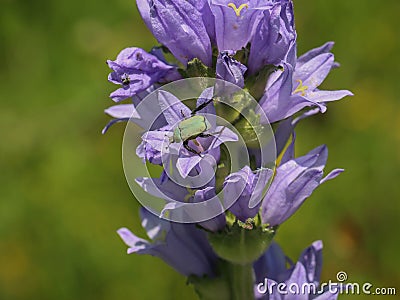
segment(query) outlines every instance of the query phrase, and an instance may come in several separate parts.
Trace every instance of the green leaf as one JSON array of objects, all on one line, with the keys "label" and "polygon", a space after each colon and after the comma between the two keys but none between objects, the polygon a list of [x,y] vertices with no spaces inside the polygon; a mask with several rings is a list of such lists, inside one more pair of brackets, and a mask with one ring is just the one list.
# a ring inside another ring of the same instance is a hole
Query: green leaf
[{"label": "green leaf", "polygon": [[283,67],[271,65],[267,65],[256,74],[251,76],[247,77],[245,84],[245,85],[248,89],[250,93],[255,99],[259,100],[262,96],[264,92],[268,79],[271,74],[277,70]]},{"label": "green leaf", "polygon": [[273,229],[262,226],[257,226],[252,222],[243,223],[235,222],[232,227],[228,227],[223,231],[212,233],[208,233],[208,238],[212,247],[218,256],[232,263],[239,264],[248,264],[252,263],[256,260],[266,251],[270,244],[275,233]]},{"label": "green leaf", "polygon": [[190,276],[188,279],[188,283],[194,286],[196,292],[201,300],[233,300],[254,299],[253,283],[253,271],[252,264],[240,265],[230,263],[226,261],[220,260],[218,265],[217,276],[212,278],[208,277],[202,277]]},{"label": "green leaf", "polygon": [[248,109],[246,116],[246,118],[241,118],[235,123],[235,127],[239,132],[248,147],[258,148],[260,147],[259,142],[260,138],[263,133],[265,128],[260,122],[260,115],[255,113],[254,109]]},{"label": "green leaf", "polygon": [[220,262],[219,272],[219,276],[211,278],[209,277],[202,277],[192,276],[188,277],[188,284],[193,285],[196,292],[201,300],[231,300],[231,289],[227,272],[222,271],[223,267],[221,267],[223,262]]},{"label": "green leaf", "polygon": [[194,58],[194,59],[188,62],[186,70],[180,69],[179,71],[183,77],[189,78],[192,77],[208,77],[215,78],[215,71],[211,68],[208,67],[201,62],[198,58]]}]

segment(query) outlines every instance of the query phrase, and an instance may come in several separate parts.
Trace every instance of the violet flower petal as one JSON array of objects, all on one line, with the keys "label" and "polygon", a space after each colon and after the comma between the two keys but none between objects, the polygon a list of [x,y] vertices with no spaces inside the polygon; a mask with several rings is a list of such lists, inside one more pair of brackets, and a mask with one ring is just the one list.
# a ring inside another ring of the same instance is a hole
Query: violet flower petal
[{"label": "violet flower petal", "polygon": [[311,282],[315,284],[318,284],[320,280],[322,268],[322,250],[323,246],[322,241],[315,241],[312,245],[305,249],[299,258],[299,262],[304,266],[307,273],[307,282]]},{"label": "violet flower petal", "polygon": [[165,0],[152,0],[149,5],[140,0],[138,6],[146,24],[159,42],[167,47],[178,60],[185,64],[193,58],[199,58],[205,64],[210,66],[212,58],[211,43],[200,12],[189,2],[185,0],[177,0],[173,1]]},{"label": "violet flower petal", "polygon": [[140,118],[140,117],[133,104],[122,104],[118,105],[115,105],[108,108],[107,108],[104,112],[114,118],[132,118],[130,117],[136,118]]},{"label": "violet flower petal", "polygon": [[158,91],[158,96],[159,104],[161,108],[165,118],[167,120],[168,124],[172,126],[176,125],[186,117],[189,117],[191,114],[191,110],[176,97],[172,94],[163,90]]},{"label": "violet flower petal", "polygon": [[[269,300],[273,299],[288,300],[310,300],[314,299],[323,300],[332,300],[337,299],[337,293],[333,294],[328,291],[319,295],[313,293],[307,294],[301,292],[301,287],[314,285],[318,291],[322,262],[322,241],[316,241],[309,247],[303,251],[297,263],[287,268],[286,264],[288,260],[278,245],[273,242],[266,252],[253,264],[256,276],[256,283],[254,287],[255,294],[255,298],[261,300]],[[263,286],[266,292],[265,294],[260,294],[257,288],[259,283],[265,284],[266,281],[269,289]],[[286,288],[284,293],[279,293],[278,286],[279,283],[283,283]],[[300,293],[294,290],[295,287],[300,289]],[[268,294],[268,291],[272,291],[272,294]],[[288,288],[292,286],[294,288]]]},{"label": "violet flower petal", "polygon": [[[210,231],[215,232],[221,230],[225,227],[226,223],[226,221],[225,214],[219,214],[219,215],[209,220],[199,223],[202,227]],[[214,187],[207,187],[207,188],[200,190],[196,191],[194,196],[193,203],[198,203],[206,201],[216,196]]]},{"label": "violet flower petal", "polygon": [[215,19],[216,44],[217,44],[219,52],[227,50],[237,51],[246,46],[251,39],[258,24],[262,17],[262,10],[269,9],[272,7],[272,1],[249,1],[246,3],[242,1],[222,0],[209,0],[210,7]]},{"label": "violet flower petal", "polygon": [[[303,86],[307,86],[309,88],[305,91],[306,95],[308,91],[314,91],[324,80],[327,76],[331,70],[334,62],[334,57],[332,53],[327,53],[316,56],[299,67],[296,64],[296,67],[293,75],[294,81],[301,80]],[[295,82],[293,86],[296,86]]]},{"label": "violet flower petal", "polygon": [[275,177],[262,204],[262,212],[261,214],[263,222],[272,226],[278,225],[282,223],[290,217],[312,193],[318,186],[326,181],[335,177],[340,174],[343,170],[339,169],[333,171],[323,180],[323,170],[325,166],[328,154],[326,146],[320,146],[311,151],[306,155],[298,158],[286,161],[277,168]]},{"label": "violet flower petal", "polygon": [[323,45],[317,48],[311,50],[304,54],[298,58],[296,63],[296,67],[302,67],[303,64],[309,61],[315,57],[320,55],[322,54],[329,53],[332,49],[334,45],[334,42],[328,42]]},{"label": "violet flower petal", "polygon": [[[200,110],[196,112],[196,115],[199,115],[204,114],[211,126],[211,128],[215,128],[216,126],[216,111],[215,107],[211,101],[207,106]],[[201,94],[198,99],[196,105],[196,107],[201,107],[199,106],[206,102],[213,98],[214,94],[214,89],[215,88],[211,87],[210,88],[206,88]]]},{"label": "violet flower petal", "polygon": [[119,53],[115,61],[108,60],[107,63],[113,72],[109,74],[108,79],[110,82],[123,86],[112,93],[110,96],[115,102],[118,102],[135,95],[145,90],[155,83],[174,74],[172,77],[179,77],[176,67],[167,64],[155,56],[139,48],[131,47],[123,50]]},{"label": "violet flower petal", "polygon": [[263,67],[270,64],[279,65],[281,61],[287,61],[293,64],[293,58],[287,59],[290,51],[295,49],[296,32],[294,28],[293,1],[282,1],[277,3],[276,3],[272,9],[264,11],[264,16],[260,22],[252,40],[251,45],[248,65],[251,74],[255,73]]},{"label": "violet flower petal", "polygon": [[185,276],[193,275],[200,276],[204,275],[213,276],[215,265],[217,258],[208,242],[205,232],[197,228],[192,224],[183,224],[168,222],[159,218],[142,208],[141,211],[142,225],[153,240],[153,244],[137,237],[126,228],[121,228],[118,233],[125,243],[129,246],[128,253],[147,254],[159,257],[172,267]]},{"label": "violet flower petal", "polygon": [[253,218],[258,212],[261,205],[261,199],[263,191],[268,181],[272,175],[272,170],[266,169],[262,169],[255,173],[251,170],[249,166],[245,166],[240,170],[227,176],[224,182],[224,204],[232,203],[232,199],[237,199],[229,209],[238,219],[244,222],[249,218]]},{"label": "violet flower petal", "polygon": [[229,52],[221,52],[217,58],[216,71],[217,78],[230,82],[242,88],[244,87],[244,74],[248,68],[236,60],[227,53]]}]

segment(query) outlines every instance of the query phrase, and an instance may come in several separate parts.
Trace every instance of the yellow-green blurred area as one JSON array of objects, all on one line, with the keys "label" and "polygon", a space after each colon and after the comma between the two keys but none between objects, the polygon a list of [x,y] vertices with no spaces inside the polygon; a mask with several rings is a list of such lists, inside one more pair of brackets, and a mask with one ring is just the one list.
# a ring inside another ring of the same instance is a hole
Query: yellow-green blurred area
[{"label": "yellow-green blurred area", "polygon": [[[36,1],[2,0],[0,12],[0,128],[1,133],[0,154],[0,300],[37,299],[196,299],[194,292],[186,284],[185,279],[157,258],[126,254],[126,247],[114,231],[125,225],[144,237],[138,217],[138,205],[125,182],[121,160],[121,146],[124,124],[115,125],[104,137],[99,133],[108,120],[102,110],[113,104],[108,95],[115,87],[106,81],[109,70],[105,59],[114,59],[120,50],[129,46],[137,46],[149,50],[155,42],[139,17],[134,0]],[[291,258],[296,259],[300,252],[314,240],[323,239],[325,248],[324,257],[323,280],[334,280],[338,271],[347,271],[350,282],[370,282],[379,287],[396,287],[400,293],[400,243],[398,230],[400,226],[400,108],[398,87],[400,64],[399,20],[400,1],[332,0],[295,0],[299,54],[333,39],[336,43],[334,53],[342,68],[333,71],[323,85],[325,89],[351,89],[356,96],[330,105],[327,114],[304,120],[297,129],[297,152],[300,156],[324,142],[331,150],[327,168],[343,167],[347,170],[340,177],[321,186],[297,213],[279,229],[277,239]],[[343,296],[339,299],[366,299],[367,296]]]}]

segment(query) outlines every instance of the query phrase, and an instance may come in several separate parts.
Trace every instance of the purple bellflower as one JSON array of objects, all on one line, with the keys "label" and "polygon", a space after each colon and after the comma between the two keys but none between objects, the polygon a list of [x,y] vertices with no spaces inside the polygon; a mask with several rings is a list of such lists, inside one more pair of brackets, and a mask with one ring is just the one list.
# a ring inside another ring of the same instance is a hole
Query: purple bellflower
[{"label": "purple bellflower", "polygon": [[159,42],[167,47],[177,59],[185,65],[186,63],[194,58],[198,58],[206,65],[210,66],[212,57],[211,41],[209,36],[200,11],[197,9],[202,6],[192,4],[191,2],[184,0],[137,0],[137,4],[139,11],[147,26]]},{"label": "purple bellflower", "polygon": [[269,65],[280,65],[281,61],[286,61],[291,64],[293,64],[295,60],[296,50],[296,32],[294,26],[293,1],[287,1],[281,0],[283,1],[275,3],[271,10],[265,10],[261,21],[258,26],[252,39],[248,64],[250,73],[254,74],[264,66]]},{"label": "purple bellflower", "polygon": [[[263,195],[263,190],[272,176],[273,171],[269,169],[263,168],[255,173],[247,166],[238,171],[227,176],[224,182],[224,186],[225,190],[224,195],[224,202],[229,204],[229,199],[235,199],[239,195],[239,197],[233,205],[229,209],[240,221],[245,222],[248,218],[252,218],[256,216],[259,210],[261,203],[261,198]],[[251,208],[250,199],[257,204]]]},{"label": "purple bellflower", "polygon": [[[215,109],[212,103],[197,112],[196,115],[204,115],[211,127],[206,133],[211,135],[208,137],[199,137],[194,141],[189,141],[189,147],[199,152],[199,154],[194,153],[182,147],[183,142],[177,143],[172,143],[171,138],[174,130],[180,122],[191,116],[192,113],[190,109],[171,93],[164,91],[159,91],[159,103],[165,118],[168,124],[164,127],[157,130],[146,132],[142,137],[143,142],[137,149],[138,156],[143,158],[154,157],[159,157],[163,159],[160,155],[162,154],[166,157],[169,155],[178,155],[176,165],[177,169],[182,177],[186,178],[195,166],[199,164],[201,160],[207,159],[206,154],[212,154],[217,162],[219,158],[219,146],[223,143],[231,141],[237,141],[238,139],[236,134],[228,128],[223,126],[217,126],[215,116]],[[208,101],[212,98],[212,89],[210,88],[204,91],[197,101],[197,107]]]},{"label": "purple bellflower", "polygon": [[235,51],[239,50],[246,46],[250,42],[259,22],[263,16],[262,12],[269,9],[272,7],[273,1],[263,0],[251,0],[247,1],[239,0],[208,0],[212,13],[215,19],[215,27],[216,43],[219,51],[221,52],[226,50]]},{"label": "purple bellflower", "polygon": [[138,237],[126,228],[119,229],[118,233],[122,239],[129,247],[127,253],[148,254],[160,258],[180,273],[186,276],[193,275],[201,276],[205,275],[214,276],[214,269],[217,258],[208,242],[205,232],[199,229],[193,224],[182,224],[165,221],[157,217],[142,207],[140,211],[140,216],[142,220],[142,227],[146,230],[148,235],[152,242],[146,240]]},{"label": "purple bellflower", "polygon": [[135,123],[144,129],[148,129],[152,130],[154,129],[161,128],[167,124],[163,114],[162,114],[161,109],[156,103],[156,106],[153,99],[147,101],[143,101],[150,93],[154,92],[158,85],[153,85],[145,90],[135,95],[130,98],[131,103],[127,104],[118,104],[105,109],[105,113],[109,115],[114,118],[103,128],[102,133],[106,133],[111,126],[116,123],[130,121]]},{"label": "purple bellflower", "polygon": [[217,78],[230,82],[240,87],[240,88],[244,88],[244,74],[248,68],[236,60],[226,51],[220,53],[217,59],[216,68],[216,74]]},{"label": "purple bellflower", "polygon": [[208,0],[186,0],[189,2],[199,11],[202,17],[203,22],[210,39],[212,45],[216,45],[215,30],[215,20],[214,16],[211,11]]},{"label": "purple bellflower", "polygon": [[321,113],[326,112],[326,103],[332,101],[339,100],[346,96],[353,96],[351,92],[346,90],[328,91],[319,90],[317,87],[322,83],[332,69],[338,66],[334,61],[334,55],[329,52],[334,43],[327,43],[326,45],[312,50],[300,57],[297,61],[295,67],[286,62],[282,62],[282,66],[275,71],[269,78],[266,87],[265,92],[260,101],[260,105],[268,118],[269,122],[275,122],[289,117],[306,107],[311,107],[318,108]]},{"label": "purple bellflower", "polygon": [[[118,229],[118,234],[128,246],[128,253],[149,254],[160,258],[183,275],[188,276],[199,294],[206,292],[222,299],[305,300],[335,300],[338,294],[316,292],[305,295],[260,293],[259,283],[266,289],[278,283],[320,285],[322,243],[318,241],[305,250],[295,265],[288,260],[278,245],[271,241],[280,225],[293,215],[318,186],[340,174],[344,170],[336,169],[324,176],[328,153],[327,146],[321,145],[300,158],[294,156],[295,126],[302,119],[320,112],[324,114],[328,102],[342,99],[353,94],[346,90],[326,91],[318,89],[331,70],[338,66],[331,51],[333,45],[332,41],[297,58],[297,34],[295,28],[292,0],[136,0],[139,11],[146,25],[161,45],[148,52],[134,47],[122,50],[114,61],[106,61],[111,69],[108,80],[120,86],[110,96],[114,102],[130,101],[109,107],[104,111],[113,118],[103,130],[103,134],[115,123],[129,121],[139,125],[143,130],[136,154],[146,165],[151,162],[154,173],[161,168],[159,178],[135,177],[140,192],[149,199],[159,198],[155,209],[140,209],[140,218],[150,240],[140,238],[125,228]],[[178,79],[203,76],[221,79],[252,93],[259,106],[253,109],[246,99],[232,94],[225,84],[217,84],[202,91],[193,110],[169,91],[157,88]],[[237,166],[242,160],[232,163],[230,155],[221,149],[221,144],[240,141],[251,160],[251,166]],[[280,122],[272,125],[274,139],[260,147],[248,139],[258,132],[258,126]],[[264,168],[261,158],[263,153],[275,153],[280,157],[275,170]],[[225,106],[221,100],[223,95],[241,103],[236,111]],[[222,116],[233,126],[220,126]],[[162,219],[171,216],[177,217],[175,223]],[[204,217],[201,212],[203,208],[212,212]],[[170,54],[175,57],[168,62],[164,53]],[[291,136],[291,143],[285,150]]]},{"label": "purple bellflower", "polygon": [[[136,182],[148,193],[159,198],[169,201],[173,201],[166,205],[161,213],[162,215],[168,211],[173,213],[173,211],[179,209],[179,203],[197,203],[206,201],[215,196],[215,180],[211,180],[206,187],[201,187],[194,190],[188,187],[184,187],[176,183],[169,178],[165,172],[161,178],[150,178],[146,177],[137,179]],[[199,223],[203,228],[213,232],[220,230],[226,226],[225,214],[221,214],[211,219]]]},{"label": "purple bellflower", "polygon": [[[272,243],[266,253],[257,260],[254,264],[254,269],[256,277],[255,294],[256,300],[336,300],[338,296],[337,292],[335,293],[328,291],[322,293],[318,293],[322,264],[322,248],[323,246],[321,241],[316,241],[301,254],[297,263],[295,264],[288,260],[278,244]],[[286,286],[283,293],[279,293],[277,286],[280,283]],[[310,290],[305,289],[306,294],[302,292],[302,285],[311,286]],[[287,263],[291,265],[287,269]]]},{"label": "purple bellflower", "polygon": [[164,80],[173,79],[179,77],[176,67],[167,64],[155,56],[144,51],[143,49],[133,47],[122,50],[115,61],[108,60],[107,63],[113,71],[107,79],[111,82],[120,85],[121,87],[109,95],[115,102],[118,102],[131,97],[147,89],[155,83]]},{"label": "purple bellflower", "polygon": [[343,169],[336,169],[330,172],[327,176],[323,177],[323,173],[328,155],[328,151],[325,145],[319,146],[302,157],[294,158],[294,145],[295,137],[293,137],[293,141],[283,156],[280,164],[276,171],[275,176],[262,203],[261,210],[261,216],[263,223],[272,226],[280,225],[296,212],[302,204],[312,193],[318,186],[327,181],[336,177],[343,172]]}]

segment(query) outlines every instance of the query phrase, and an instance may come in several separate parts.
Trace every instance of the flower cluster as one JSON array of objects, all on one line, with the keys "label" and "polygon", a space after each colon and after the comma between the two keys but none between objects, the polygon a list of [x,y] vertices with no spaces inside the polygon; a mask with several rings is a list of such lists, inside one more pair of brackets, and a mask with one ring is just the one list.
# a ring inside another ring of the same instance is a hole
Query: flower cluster
[{"label": "flower cluster", "polygon": [[[322,243],[316,242],[302,254],[298,263],[286,270],[286,258],[278,246],[271,241],[279,226],[293,215],[318,186],[340,174],[344,170],[336,169],[324,176],[328,152],[326,145],[319,146],[303,156],[295,157],[295,125],[303,119],[326,111],[327,103],[353,94],[346,90],[327,91],[318,89],[331,70],[338,66],[331,51],[333,43],[329,42],[298,57],[292,0],[137,0],[138,9],[145,23],[160,44],[149,52],[133,47],[122,50],[114,61],[106,61],[111,70],[109,81],[120,86],[110,96],[114,102],[130,101],[107,108],[105,112],[113,118],[102,132],[106,132],[115,122],[132,121],[144,129],[135,154],[145,163],[161,169],[159,177],[138,177],[135,182],[148,194],[164,200],[165,204],[158,216],[142,207],[140,217],[151,241],[140,238],[124,227],[117,232],[129,247],[128,253],[147,254],[159,257],[183,275],[189,276],[201,299],[209,299],[201,285],[209,287],[213,281],[218,282],[219,291],[214,291],[223,299],[298,299],[294,296],[260,295],[253,286],[267,278],[274,282],[319,282]],[[226,82],[251,95],[258,102],[255,110],[248,109],[246,100],[239,98],[240,108],[234,113],[217,100],[217,86],[205,87],[191,108],[172,92],[161,88],[169,83],[195,77],[207,77]],[[261,150],[245,139],[247,150],[251,158],[250,162],[236,170],[228,169],[229,157],[226,153],[226,144],[238,142],[243,136],[251,136],[258,127],[265,127],[272,123],[276,157],[275,166],[265,166],[261,161]],[[187,204],[201,204],[217,198],[221,207],[211,207],[218,212],[211,217],[186,224],[168,221],[168,216],[188,213],[184,209]],[[236,273],[238,267],[247,268],[250,284],[241,288],[241,297],[233,287],[234,275],[227,277],[226,272]],[[196,186],[180,184],[178,179],[187,180],[197,176],[203,178]],[[241,113],[247,109],[254,118],[252,126],[240,126],[248,123]],[[217,122],[220,117],[227,119],[231,126],[222,126]],[[317,299],[336,299],[337,295],[329,295],[325,293]],[[145,100],[155,94],[155,102]],[[225,283],[226,290],[221,289],[221,281]]]}]

